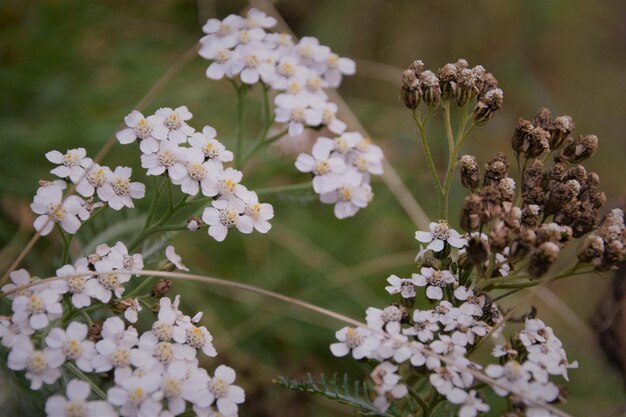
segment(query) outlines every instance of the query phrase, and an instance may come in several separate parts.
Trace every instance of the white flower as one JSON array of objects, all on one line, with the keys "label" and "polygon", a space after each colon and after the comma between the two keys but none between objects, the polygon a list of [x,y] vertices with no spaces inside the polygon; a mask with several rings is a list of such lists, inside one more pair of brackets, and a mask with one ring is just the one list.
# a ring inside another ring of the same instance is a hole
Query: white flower
[{"label": "white flower", "polygon": [[105,401],[87,401],[91,391],[89,384],[81,380],[73,379],[67,384],[66,393],[67,398],[60,395],[55,395],[48,398],[45,405],[45,409],[47,417],[116,417],[117,413],[113,409],[111,405]]},{"label": "white flower", "polygon": [[[298,64],[297,58],[292,56],[283,56],[278,61],[276,65],[275,76],[272,82],[272,88],[276,90],[287,90],[292,81],[296,81],[298,86],[300,85],[304,85],[308,72],[307,68]],[[292,90],[288,93],[293,94],[296,92]],[[299,87],[297,92],[303,91]]]},{"label": "white flower", "polygon": [[[255,84],[261,80],[267,84],[271,83],[274,77],[274,73],[275,69],[271,52],[267,50],[260,49],[255,44],[238,46],[235,50],[235,54],[237,54],[244,67],[239,71],[236,67],[233,72],[238,72],[243,83],[248,84]],[[251,29],[249,33],[256,33],[257,29]],[[241,36],[244,32],[242,30]]]},{"label": "white flower", "polygon": [[174,246],[170,245],[166,247],[165,253],[167,258],[171,263],[175,265],[177,269],[188,272],[189,270],[182,262],[182,258],[175,251],[175,250]]},{"label": "white flower", "polygon": [[147,169],[147,175],[161,175],[167,171],[169,177],[174,181],[180,180],[186,173],[184,162],[185,158],[185,149],[179,147],[176,143],[168,141],[161,141],[160,145],[157,153],[144,153],[141,157],[141,163],[142,167]]},{"label": "white flower", "polygon": [[349,157],[350,164],[353,166],[362,174],[364,183],[369,181],[369,174],[378,175],[383,175],[383,166],[382,162],[384,157],[381,148],[376,145],[372,144],[371,140],[366,138],[361,138],[354,148],[358,151],[350,154]]},{"label": "white flower", "polygon": [[[36,281],[36,279],[31,277],[29,272],[25,269],[20,269],[11,272],[9,276],[12,283],[7,284],[0,288],[0,291],[5,292],[13,291],[17,288],[31,283],[32,282]],[[37,285],[24,289],[12,294],[6,296],[6,298],[12,300],[19,296],[29,296],[33,294],[33,292],[42,290],[49,287],[49,285],[44,283],[44,284]]]},{"label": "white flower", "polygon": [[138,319],[138,312],[142,311],[141,304],[137,298],[132,299],[128,299],[121,301],[126,307],[124,313],[124,317],[128,322],[132,323],[136,323]]},{"label": "white flower", "polygon": [[378,395],[373,403],[380,411],[386,411],[390,405],[390,399],[399,399],[405,397],[408,393],[408,389],[405,385],[400,383],[401,379],[397,373],[398,367],[390,362],[383,362],[377,366],[370,375],[375,384],[374,389]]},{"label": "white flower", "polygon": [[[197,401],[200,397],[204,397],[208,396],[208,385],[209,379],[208,375],[204,369],[199,369],[196,363],[173,362],[163,372],[163,376],[159,394],[167,401],[167,407],[171,414],[169,415],[177,415],[181,414],[185,411],[186,405],[185,400],[193,402]],[[206,401],[205,397],[202,401]]]},{"label": "white flower", "polygon": [[454,402],[452,403],[462,404],[458,416],[461,417],[476,417],[480,413],[489,411],[490,407],[483,400],[477,396],[477,392],[474,390],[472,390],[468,393],[463,392],[463,394],[456,397],[449,398],[449,401]]},{"label": "white flower", "polygon": [[185,122],[192,118],[192,115],[186,106],[181,106],[174,109],[167,107],[158,109],[155,114],[164,120],[164,126],[169,130],[168,139],[175,143],[184,143],[187,141],[187,137],[192,135],[194,133],[194,129]]},{"label": "white flower", "polygon": [[93,368],[91,361],[96,354],[94,342],[87,340],[88,328],[85,324],[77,322],[72,322],[68,325],[67,330],[57,327],[53,328],[45,339],[46,344],[51,350],[60,352],[64,360],[69,360],[75,362],[77,367],[83,371],[88,372],[92,372]]},{"label": "white flower", "polygon": [[209,35],[200,41],[204,44],[211,44],[217,41],[225,45],[229,48],[235,46],[237,42],[238,32],[245,24],[245,20],[240,16],[231,14],[222,21],[215,19],[209,19],[202,28],[203,32]]},{"label": "white flower", "polygon": [[83,201],[79,196],[69,196],[63,200],[63,192],[61,188],[52,185],[47,187],[40,187],[37,192],[30,206],[33,212],[40,215],[34,220],[34,228],[43,236],[49,234],[53,228],[55,223],[59,223],[63,230],[71,234],[76,233],[81,224],[77,214],[81,210]]},{"label": "white flower", "polygon": [[152,330],[157,338],[161,341],[165,341],[169,342],[173,339],[178,343],[184,343],[186,340],[186,330],[178,324],[182,324],[182,319],[184,315],[178,309],[179,299],[178,295],[173,303],[168,297],[162,297],[159,301],[160,307],[158,315],[158,320],[152,325]]},{"label": "white flower", "polygon": [[19,371],[26,370],[25,377],[31,381],[30,389],[35,390],[39,390],[45,382],[47,384],[52,384],[60,378],[61,374],[59,368],[64,361],[63,355],[59,352],[47,348],[42,351],[34,349],[33,343],[27,336],[21,335],[15,338],[11,351],[8,356],[7,363],[8,368],[15,371]]},{"label": "white flower", "polygon": [[442,288],[454,284],[456,280],[453,274],[449,270],[439,271],[429,267],[421,268],[421,274],[414,274],[411,276],[415,279],[416,285],[422,287],[427,286],[426,291],[426,295],[429,299],[436,300],[441,300],[443,297],[443,292]]},{"label": "white flower", "polygon": [[205,126],[200,134],[200,132],[194,133],[189,139],[189,144],[194,148],[200,149],[204,153],[204,157],[210,160],[225,162],[229,162],[233,160],[233,153],[227,150],[222,143],[215,139],[217,133],[215,129],[209,126]]},{"label": "white flower", "polygon": [[334,139],[335,145],[335,150],[340,153],[345,155],[350,151],[356,148],[357,144],[359,144],[363,139],[362,135],[357,132],[345,132],[339,136]]},{"label": "white flower", "polygon": [[113,293],[119,299],[124,291],[123,284],[129,281],[131,277],[131,275],[113,272],[110,272],[114,270],[114,263],[107,259],[96,262],[94,266],[97,272],[105,272],[88,279],[85,284],[85,293],[92,297],[97,299],[103,303],[108,303],[111,299]]},{"label": "white flower", "polygon": [[303,64],[309,66],[313,66],[317,62],[322,62],[327,59],[330,53],[330,47],[319,45],[319,40],[313,37],[302,37],[296,46],[296,52]]},{"label": "white flower", "polygon": [[386,291],[390,294],[396,294],[400,293],[403,298],[414,298],[416,294],[415,287],[417,285],[417,281],[415,277],[407,278],[400,278],[396,275],[392,275],[387,278],[387,282],[391,285],[385,287]]},{"label": "white flower", "polygon": [[63,280],[53,282],[50,287],[62,294],[69,293],[71,294],[71,303],[78,308],[88,307],[91,303],[91,298],[85,291],[86,283],[92,276],[87,258],[81,258],[76,261],[74,265],[66,265],[56,271],[57,276],[71,275],[84,272],[88,275],[70,277]]},{"label": "white flower", "polygon": [[336,337],[339,342],[330,345],[330,349],[334,356],[342,357],[351,352],[354,359],[358,360],[370,356],[375,349],[379,346],[380,340],[367,329],[360,327],[356,328],[344,327],[336,332]]},{"label": "white flower", "polygon": [[205,156],[202,150],[195,148],[186,148],[186,158],[187,162],[183,176],[176,179],[172,178],[173,183],[181,186],[181,190],[185,193],[191,195],[197,195],[201,189],[204,196],[212,196],[218,195],[218,178],[220,174],[221,167],[221,163],[215,163],[213,159],[205,162]]},{"label": "white flower", "polygon": [[426,247],[434,252],[440,252],[444,247],[444,243],[446,242],[450,245],[456,248],[461,248],[467,244],[467,240],[461,237],[459,233],[449,227],[447,221],[443,221],[439,223],[433,222],[430,223],[430,232],[417,231],[415,234],[415,239],[423,243],[428,243],[430,244]]},{"label": "white flower", "polygon": [[217,354],[217,352],[213,346],[212,341],[213,337],[208,331],[205,326],[197,326],[193,324],[189,323],[185,326],[185,333],[186,337],[185,344],[193,348],[202,350],[204,354],[211,357],[215,357]]},{"label": "white flower", "polygon": [[269,16],[264,12],[255,8],[251,8],[247,13],[245,21],[245,27],[249,29],[257,28],[259,27],[267,29],[267,28],[271,28],[276,25],[277,21],[274,17]]},{"label": "white flower", "polygon": [[327,138],[318,138],[312,150],[312,155],[303,153],[298,156],[295,164],[297,169],[303,172],[312,172],[315,176],[313,180],[313,187],[315,192],[319,194],[327,193],[336,190],[340,185],[340,175],[345,169],[345,164],[342,157],[331,153],[334,149],[334,142]]},{"label": "white flower", "polygon": [[236,227],[241,233],[248,234],[253,231],[253,222],[251,217],[242,215],[245,211],[245,204],[236,197],[231,199],[219,199],[212,202],[212,207],[205,208],[201,219],[209,226],[208,233],[219,242],[223,241],[227,235],[229,228]]},{"label": "white flower", "polygon": [[177,360],[180,361],[185,359],[184,345],[178,344],[174,344],[167,341],[160,341],[152,331],[147,331],[140,338],[138,344],[139,349],[152,359],[147,362],[143,369],[146,370],[163,370],[169,365]]},{"label": "white flower", "polygon": [[59,293],[51,289],[45,289],[41,291],[33,292],[29,295],[19,295],[13,300],[12,309],[14,313],[13,317],[13,321],[22,327],[22,323],[26,323],[36,330],[43,329],[49,325],[50,321],[60,318],[63,312],[63,308],[59,301]]},{"label": "white flower", "polygon": [[274,213],[272,205],[267,203],[259,203],[258,197],[256,193],[252,191],[249,191],[243,195],[242,200],[245,204],[244,217],[249,217],[251,220],[254,228],[261,233],[266,233],[271,229],[271,225],[268,220],[272,219],[274,217]]},{"label": "white flower", "polygon": [[353,75],[356,71],[356,65],[354,61],[348,58],[340,57],[336,54],[331,52],[326,58],[325,65],[325,69],[323,72],[324,81],[332,88],[337,88],[340,84],[342,80],[342,75]]},{"label": "white flower", "polygon": [[206,398],[203,404],[198,404],[201,406],[207,406],[215,401],[218,411],[224,415],[236,415],[238,408],[238,404],[245,402],[245,394],[242,388],[236,385],[232,385],[235,380],[236,375],[233,369],[225,365],[221,365],[216,368],[213,378],[210,378],[208,385],[209,390]]},{"label": "white flower", "polygon": [[159,147],[158,142],[167,139],[168,133],[167,127],[165,127],[163,118],[153,115],[146,118],[138,111],[135,110],[124,118],[127,128],[123,129],[116,134],[118,141],[122,144],[128,144],[133,142],[138,139],[140,140],[140,148],[143,153],[153,153],[158,151]]},{"label": "white flower", "polygon": [[397,305],[392,305],[384,309],[380,309],[373,307],[368,307],[366,311],[366,319],[368,326],[387,331],[388,333],[395,334],[400,331],[400,323],[403,317],[403,312]]},{"label": "white flower", "polygon": [[95,372],[106,372],[112,369],[128,368],[131,364],[137,367],[141,367],[147,364],[149,357],[143,352],[135,348],[138,342],[138,335],[136,330],[132,327],[126,329],[124,323],[120,317],[111,317],[104,321],[101,334],[102,340],[98,341],[95,346],[98,355],[93,357],[92,362]]},{"label": "white flower", "polygon": [[111,248],[106,259],[110,262],[113,269],[142,270],[144,266],[143,258],[141,254],[136,254],[130,255],[126,246],[123,242],[119,241]]},{"label": "white flower", "polygon": [[60,165],[51,171],[51,173],[61,178],[69,178],[73,183],[77,183],[81,179],[85,172],[85,169],[89,167],[93,162],[91,158],[86,157],[86,150],[83,148],[78,148],[74,149],[69,149],[65,155],[56,150],[46,153],[46,158],[51,162]]},{"label": "white flower", "polygon": [[336,217],[342,219],[354,216],[361,208],[365,208],[368,204],[372,197],[371,187],[369,184],[361,183],[362,177],[355,169],[347,169],[340,177],[338,181],[340,184],[337,189],[320,195],[320,202],[327,204],[335,204],[334,211]]},{"label": "white flower", "polygon": [[414,323],[412,327],[403,330],[403,334],[415,336],[422,342],[428,342],[434,338],[434,332],[439,331],[439,326],[431,311],[430,310],[426,311],[415,310],[413,314],[413,319]]},{"label": "white flower", "polygon": [[117,167],[114,172],[110,173],[106,183],[97,190],[99,198],[104,201],[108,202],[109,206],[115,210],[119,210],[125,206],[131,208],[135,207],[131,199],[139,199],[145,197],[145,185],[138,182],[130,182],[130,177],[132,173],[132,169],[128,167]]},{"label": "white flower", "polygon": [[138,416],[145,417],[158,415],[162,408],[161,401],[153,398],[152,394],[156,392],[160,387],[162,382],[162,377],[160,372],[154,371],[138,374],[133,374],[128,368],[127,370],[116,373],[116,385],[107,391],[107,398],[110,404],[120,407],[120,415],[126,417],[133,417]]},{"label": "white flower", "polygon": [[330,102],[326,102],[322,108],[322,123],[327,126],[329,130],[336,134],[342,134],[347,127],[345,123],[340,120],[336,118],[337,108],[337,104]]},{"label": "white flower", "polygon": [[244,186],[240,184],[243,175],[242,172],[232,168],[227,168],[227,169],[219,173],[217,179],[217,187],[219,192],[223,198],[237,200],[235,197],[242,198],[247,190]]},{"label": "white flower", "polygon": [[301,93],[296,95],[282,94],[276,96],[275,101],[276,106],[275,111],[276,116],[275,121],[279,123],[288,123],[288,132],[290,136],[295,137],[302,133],[305,125],[313,127],[319,126],[323,120],[323,113],[322,109],[324,101],[305,93]]},{"label": "white flower", "polygon": [[241,66],[239,56],[233,52],[225,41],[223,41],[212,38],[210,42],[203,42],[201,39],[202,46],[199,53],[203,58],[214,61],[207,67],[206,76],[210,79],[219,80],[225,77],[232,78],[240,70]]},{"label": "white flower", "polygon": [[84,197],[89,197],[93,196],[95,191],[104,185],[111,174],[110,168],[93,163],[86,170],[87,174],[81,178],[76,187],[77,192]]}]

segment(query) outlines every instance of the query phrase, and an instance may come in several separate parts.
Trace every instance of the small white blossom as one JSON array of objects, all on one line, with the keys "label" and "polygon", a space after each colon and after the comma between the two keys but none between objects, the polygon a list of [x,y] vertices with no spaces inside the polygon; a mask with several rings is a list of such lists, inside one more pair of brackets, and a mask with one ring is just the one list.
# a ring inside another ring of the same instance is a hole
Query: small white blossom
[{"label": "small white blossom", "polygon": [[415,234],[415,239],[423,243],[428,243],[427,249],[431,249],[434,252],[439,252],[443,250],[445,242],[456,248],[461,248],[467,244],[467,240],[461,237],[459,233],[449,227],[447,221],[443,221],[439,223],[433,222],[430,223],[430,232],[417,231]]},{"label": "small white blossom", "polygon": [[34,291],[27,295],[19,295],[14,299],[12,304],[13,316],[13,321],[21,327],[28,324],[32,329],[37,330],[45,328],[51,321],[61,317],[63,310],[58,292],[51,289],[45,289],[41,291]]},{"label": "small white blossom", "polygon": [[175,143],[181,144],[186,142],[188,137],[194,133],[194,129],[186,123],[193,116],[186,106],[181,106],[174,109],[167,107],[158,109],[155,114],[164,120],[164,126],[169,130],[168,139]]},{"label": "small white blossom", "polygon": [[235,226],[241,233],[248,234],[253,231],[253,222],[251,217],[243,215],[245,211],[245,204],[236,197],[231,199],[220,199],[212,201],[212,207],[205,208],[201,219],[209,226],[208,233],[219,242],[223,241],[226,237],[229,229]]},{"label": "small white blossom", "polygon": [[26,371],[25,377],[31,382],[30,388],[33,390],[39,390],[43,384],[52,384],[60,378],[61,374],[59,368],[65,360],[61,352],[47,348],[42,351],[35,349],[30,339],[23,335],[16,337],[13,343],[11,351],[8,356],[7,363],[8,368],[15,371]]},{"label": "small white blossom", "polygon": [[276,116],[275,121],[279,123],[288,123],[288,134],[293,137],[297,136],[303,132],[305,126],[315,127],[320,125],[323,120],[323,110],[324,102],[316,97],[302,93],[297,95],[279,94],[275,99],[276,108],[275,109]]},{"label": "small white blossom", "polygon": [[248,217],[251,219],[254,229],[261,233],[266,233],[271,229],[271,225],[268,220],[271,220],[274,216],[274,211],[272,205],[267,203],[260,203],[257,194],[252,191],[248,191],[243,195],[242,200],[245,204],[244,217]]},{"label": "small white blossom", "polygon": [[51,173],[61,178],[69,178],[73,183],[77,183],[81,179],[85,172],[85,169],[89,167],[93,162],[91,158],[86,157],[86,150],[83,148],[77,148],[75,149],[70,149],[64,154],[56,150],[46,153],[46,158],[51,162],[60,166],[53,169]]},{"label": "small white blossom", "polygon": [[108,203],[111,208],[115,210],[119,210],[123,207],[133,208],[134,206],[132,199],[139,199],[145,197],[145,185],[139,182],[130,182],[130,177],[132,173],[132,169],[128,167],[117,167],[114,172],[110,173],[106,183],[101,187],[97,189],[98,195],[100,199]]},{"label": "small white blossom", "polygon": [[30,206],[33,211],[39,215],[34,222],[34,228],[43,236],[49,234],[52,230],[55,223],[59,223],[63,230],[71,234],[76,233],[79,228],[81,223],[77,215],[82,207],[83,200],[77,196],[69,196],[64,199],[62,189],[53,185],[52,186],[42,187],[39,188]]},{"label": "small white blossom", "polygon": [[302,172],[310,172],[314,174],[313,183],[314,191],[319,194],[331,192],[337,189],[341,184],[341,174],[345,169],[345,163],[342,157],[331,153],[334,149],[334,142],[327,138],[318,138],[312,150],[312,155],[304,153],[300,154],[297,159],[295,164],[297,169]]},{"label": "small white blossom", "polygon": [[91,361],[96,354],[94,341],[85,340],[89,331],[85,324],[77,322],[71,322],[68,326],[66,330],[58,327],[53,328],[45,339],[46,345],[54,352],[58,351],[63,357],[64,361],[68,360],[75,362],[77,367],[83,371],[88,372],[93,372],[93,367]]},{"label": "small white blossom", "polygon": [[443,297],[443,288],[457,282],[454,276],[449,270],[439,271],[429,267],[421,268],[421,274],[413,274],[412,277],[415,281],[417,286],[423,287],[426,286],[426,295],[429,299],[436,300],[441,300]]},{"label": "small white blossom", "polygon": [[166,257],[177,269],[188,272],[189,270],[182,262],[182,258],[175,251],[175,247],[171,245],[167,246],[167,247],[165,251]]},{"label": "small white blossom", "polygon": [[118,141],[122,144],[128,144],[133,142],[138,139],[140,140],[140,148],[143,153],[153,153],[158,151],[159,147],[159,141],[167,139],[169,130],[165,127],[163,118],[156,115],[152,115],[146,118],[138,111],[135,110],[124,118],[127,128],[123,129],[116,134]]},{"label": "small white blossom", "polygon": [[396,294],[400,293],[403,298],[413,298],[416,296],[416,292],[415,288],[417,284],[417,279],[413,276],[410,278],[401,278],[395,275],[391,275],[391,276],[387,278],[387,282],[391,285],[385,287],[386,291],[390,294]]},{"label": "small white blossom", "polygon": [[91,389],[88,383],[77,379],[73,379],[67,385],[66,392],[66,396],[56,395],[50,397],[46,400],[45,409],[47,417],[116,417],[117,413],[113,409],[112,405],[104,401],[86,401],[91,394]]},{"label": "small white blossom", "polygon": [[206,159],[224,162],[229,162],[233,160],[233,153],[227,150],[222,143],[215,139],[217,133],[215,129],[209,126],[205,126],[200,134],[199,132],[194,133],[189,139],[189,144],[194,148],[200,149],[203,153]]},{"label": "small white blossom", "polygon": [[77,184],[76,189],[77,192],[84,197],[92,197],[96,191],[105,184],[107,180],[111,175],[111,169],[93,162],[86,170],[86,175],[83,176]]},{"label": "small white blossom", "polygon": [[379,346],[380,340],[367,329],[360,327],[357,328],[345,327],[336,332],[336,337],[339,342],[330,345],[330,349],[334,356],[342,357],[351,352],[354,359],[358,360],[370,356],[375,349]]}]

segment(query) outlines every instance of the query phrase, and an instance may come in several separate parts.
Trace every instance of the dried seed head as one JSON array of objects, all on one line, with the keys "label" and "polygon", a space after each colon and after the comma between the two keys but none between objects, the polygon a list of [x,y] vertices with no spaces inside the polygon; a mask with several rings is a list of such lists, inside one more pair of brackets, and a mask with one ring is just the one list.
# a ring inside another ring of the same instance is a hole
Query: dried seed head
[{"label": "dried seed head", "polygon": [[530,122],[521,118],[520,118],[514,132],[512,143],[513,149],[517,155],[522,155],[527,158],[536,158],[544,152],[549,150],[549,140],[550,136],[549,132],[540,127],[536,127]]},{"label": "dried seed head", "polygon": [[419,85],[419,80],[416,75],[415,72],[410,69],[404,70],[401,86],[401,97],[404,102],[406,107],[410,109],[415,109],[418,105],[420,100]]},{"label": "dried seed head", "polygon": [[557,260],[560,250],[558,245],[552,242],[544,242],[532,252],[528,271],[532,278],[536,279],[545,274],[548,270]]},{"label": "dried seed head", "polygon": [[515,192],[515,182],[511,177],[506,177],[501,179],[498,186],[504,201],[512,202]]},{"label": "dried seed head", "polygon": [[437,75],[439,79],[442,95],[442,100],[449,100],[454,97],[455,92],[457,84],[456,80],[458,71],[458,67],[454,64],[448,63],[438,70]]},{"label": "dried seed head", "polygon": [[502,204],[502,196],[498,186],[484,186],[480,194],[482,202],[483,212],[486,219],[487,220],[491,219],[498,216],[502,213],[503,209]]},{"label": "dried seed head", "polygon": [[464,106],[479,93],[478,80],[476,75],[472,69],[465,68],[459,71],[457,77],[457,89],[455,92],[455,96],[457,103],[460,107]]},{"label": "dried seed head", "polygon": [[522,222],[525,226],[532,227],[536,227],[539,222],[539,218],[541,211],[540,206],[535,204],[530,204],[523,207],[522,213]]},{"label": "dried seed head", "polygon": [[568,140],[566,145],[562,152],[561,158],[571,163],[577,163],[589,158],[597,151],[598,145],[598,139],[596,135],[586,135],[584,136],[580,136],[574,140]]},{"label": "dried seed head", "polygon": [[533,122],[534,127],[539,127],[545,130],[549,130],[551,123],[551,112],[546,108],[542,107],[534,117]]},{"label": "dried seed head", "polygon": [[482,201],[481,197],[475,194],[465,197],[462,210],[460,223],[462,229],[468,232],[471,232],[479,228],[482,223],[486,220],[484,215]]},{"label": "dried seed head", "polygon": [[555,150],[560,149],[570,135],[573,131],[575,127],[572,117],[566,115],[564,116],[560,116],[553,120],[548,130],[549,130],[551,135],[550,142],[550,149]]},{"label": "dried seed head", "polygon": [[604,254],[601,265],[599,269],[604,270],[616,269],[619,263],[623,261],[625,256],[626,252],[624,245],[621,241],[615,240],[605,245],[605,249]]},{"label": "dried seed head", "polygon": [[439,79],[437,77],[432,71],[426,70],[420,74],[420,86],[422,94],[424,101],[428,106],[433,107],[438,106],[441,100],[441,95],[442,95],[439,83]]},{"label": "dried seed head", "polygon": [[503,153],[498,152],[493,159],[488,162],[484,167],[485,171],[483,183],[484,186],[499,186],[501,180],[507,177],[509,165],[508,161],[506,157]]},{"label": "dried seed head", "polygon": [[585,240],[579,247],[577,250],[577,256],[580,262],[587,263],[592,263],[597,266],[599,266],[601,262],[602,256],[604,252],[604,243],[603,239],[599,236],[595,235],[589,235]]},{"label": "dried seed head", "polygon": [[467,254],[470,261],[475,265],[480,268],[484,268],[484,262],[488,259],[490,251],[489,242],[478,234],[476,234],[468,240]]},{"label": "dried seed head", "polygon": [[425,66],[424,63],[420,60],[414,60],[410,65],[408,69],[414,72],[418,78]]},{"label": "dried seed head", "polygon": [[501,108],[503,103],[503,90],[496,88],[486,92],[485,94],[480,95],[473,112],[473,116],[474,120],[477,125],[484,125],[494,116],[495,112]]},{"label": "dried seed head", "polygon": [[528,137],[531,135],[534,128],[533,124],[529,121],[522,118],[520,118],[515,128],[514,133],[512,139],[512,147],[516,155],[521,155],[523,152],[524,143],[528,142]]},{"label": "dried seed head", "polygon": [[475,157],[471,155],[462,155],[459,161],[460,165],[460,172],[462,185],[466,188],[473,190],[477,188],[479,184],[480,180],[480,172],[479,167],[477,161]]},{"label": "dried seed head", "polygon": [[528,254],[530,250],[534,245],[536,239],[536,235],[535,231],[531,228],[525,227],[521,227],[519,234],[513,241],[510,246],[509,258],[510,262],[516,262],[524,258]]},{"label": "dried seed head", "polygon": [[502,252],[507,245],[510,243],[511,231],[506,225],[503,221],[498,221],[489,233],[489,243],[492,250],[497,253]]},{"label": "dried seed head", "polygon": [[505,222],[506,226],[515,231],[519,231],[522,225],[522,210],[516,206],[512,206],[511,209],[503,213],[501,217],[504,222]]},{"label": "dried seed head", "polygon": [[498,82],[496,78],[490,73],[486,73],[483,78],[482,88],[480,94],[484,94],[487,92],[498,88]]},{"label": "dried seed head", "polygon": [[610,242],[616,240],[623,241],[625,237],[625,231],[624,214],[621,209],[616,208],[607,213],[602,221],[602,222],[596,233],[606,242]]}]

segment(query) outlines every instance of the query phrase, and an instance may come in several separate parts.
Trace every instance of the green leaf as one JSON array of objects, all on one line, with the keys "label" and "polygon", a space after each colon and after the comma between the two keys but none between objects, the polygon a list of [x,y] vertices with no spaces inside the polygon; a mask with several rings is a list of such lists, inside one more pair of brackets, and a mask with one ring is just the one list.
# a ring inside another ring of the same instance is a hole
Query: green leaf
[{"label": "green leaf", "polygon": [[352,407],[357,409],[362,415],[388,417],[397,417],[400,415],[381,411],[374,406],[371,401],[368,385],[364,382],[360,381],[355,381],[352,385],[347,374],[340,378],[336,373],[329,379],[322,373],[317,381],[311,374],[307,374],[307,377],[301,380],[280,376],[272,382],[277,385],[291,390],[315,394]]}]

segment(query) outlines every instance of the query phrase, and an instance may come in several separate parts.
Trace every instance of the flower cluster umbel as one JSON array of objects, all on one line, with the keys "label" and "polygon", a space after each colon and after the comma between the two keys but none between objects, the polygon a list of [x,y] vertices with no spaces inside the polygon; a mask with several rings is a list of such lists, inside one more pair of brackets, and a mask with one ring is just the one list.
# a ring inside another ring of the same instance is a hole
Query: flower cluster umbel
[{"label": "flower cluster umbel", "polygon": [[213,199],[212,206],[204,209],[202,216],[203,224],[197,218],[189,227],[194,230],[207,224],[209,234],[218,241],[223,241],[232,227],[245,234],[251,233],[255,229],[264,234],[272,228],[269,221],[274,215],[272,205],[265,203],[260,203],[257,194],[240,184],[243,174],[234,168],[225,168],[223,163],[233,161],[233,153],[227,150],[224,145],[215,138],[217,133],[213,127],[205,126],[200,133],[186,123],[193,116],[184,105],[177,108],[160,108],[152,115],[145,117],[138,111],[134,111],[125,118],[126,128],[117,133],[118,140],[124,145],[138,140],[141,151],[141,166],[147,170],[147,176],[164,176],[173,184],[181,187],[183,193],[190,196],[202,195]]},{"label": "flower cluster umbel", "polygon": [[[131,280],[130,272],[143,269],[144,261],[140,254],[129,254],[125,245],[119,241],[115,246],[99,245],[95,252],[57,270],[57,275],[65,278],[50,282],[41,282],[23,269],[10,273],[12,283],[2,287],[2,292],[19,291],[7,294],[14,314],[0,320],[0,344],[9,351],[7,366],[13,371],[24,372],[32,390],[39,390],[46,384],[53,390],[60,378],[76,377],[67,384],[66,395],[53,395],[46,400],[45,410],[48,417],[133,417],[176,416],[192,409],[199,416],[235,416],[245,396],[241,388],[234,384],[235,370],[220,364],[212,376],[199,365],[198,351],[211,358],[217,355],[212,343],[212,336],[205,327],[198,324],[203,314],[190,317],[179,311],[180,297],[173,299],[163,296],[163,286],[156,286],[151,296],[121,299],[126,286]],[[150,328],[142,333],[118,316],[110,316],[101,322],[92,323],[88,312],[107,308],[115,312],[123,312],[127,322],[136,323],[146,297],[157,298],[158,304]],[[170,246],[167,251],[168,264],[186,269]],[[89,318],[86,324],[77,319],[83,316]],[[90,384],[99,388],[91,393]],[[18,289],[30,284],[27,289]]]},{"label": "flower cluster umbel", "polygon": [[373,196],[369,183],[371,174],[382,175],[382,150],[356,132],[345,132],[346,124],[337,118],[337,105],[329,100],[324,88],[335,88],[340,85],[343,75],[355,74],[355,63],[347,58],[340,57],[313,37],[305,37],[297,42],[288,34],[267,32],[277,24],[275,19],[256,9],[251,9],[245,17],[231,15],[222,20],[210,19],[203,27],[206,36],[201,39],[200,55],[212,61],[207,70],[208,78],[217,80],[225,77],[232,80],[239,78],[241,85],[239,89],[261,83],[265,95],[274,91],[274,123],[287,125],[285,132],[295,140],[307,128],[318,130],[324,128],[338,136],[334,138],[318,137],[313,147],[312,154],[301,153],[295,165],[299,171],[313,173],[313,189],[320,197],[321,202],[335,205],[335,215],[339,218],[351,217],[360,209],[366,207]]}]

